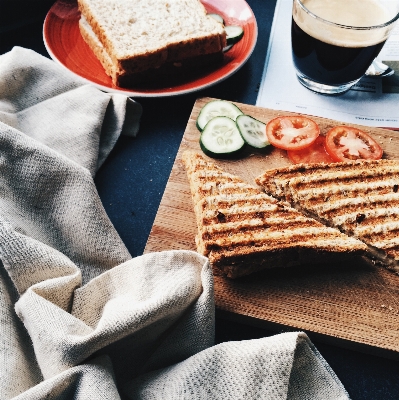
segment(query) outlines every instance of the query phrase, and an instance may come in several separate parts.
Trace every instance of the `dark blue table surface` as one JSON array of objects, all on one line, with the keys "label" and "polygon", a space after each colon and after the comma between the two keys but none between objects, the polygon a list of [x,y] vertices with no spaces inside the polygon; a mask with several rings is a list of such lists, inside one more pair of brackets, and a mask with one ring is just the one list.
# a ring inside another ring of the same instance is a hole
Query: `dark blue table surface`
[{"label": "dark blue table surface", "polygon": [[[133,256],[142,255],[168,178],[193,105],[197,98],[207,96],[250,104],[255,104],[262,74],[275,6],[275,0],[247,0],[257,19],[259,34],[256,47],[248,62],[233,76],[214,86],[195,93],[166,98],[145,98],[137,99],[143,107],[143,112],[140,131],[136,139],[124,137],[120,138],[110,156],[97,174],[95,181],[104,206],[115,227]],[[310,338],[338,376],[353,400],[380,400],[399,399],[399,361],[346,349],[320,341],[309,333]],[[52,1],[32,0],[32,9],[23,15],[11,6],[3,10],[0,16],[0,55],[6,52],[16,45],[30,48],[48,57],[42,38],[42,25],[46,13]],[[216,323],[216,342],[257,338],[272,335],[276,332],[233,322],[218,317]]]}]

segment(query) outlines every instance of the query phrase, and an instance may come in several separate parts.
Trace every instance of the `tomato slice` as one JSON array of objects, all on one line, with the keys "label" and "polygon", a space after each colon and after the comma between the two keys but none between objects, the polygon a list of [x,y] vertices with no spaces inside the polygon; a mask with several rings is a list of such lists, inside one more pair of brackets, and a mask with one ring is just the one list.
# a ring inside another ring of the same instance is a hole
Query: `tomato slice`
[{"label": "tomato slice", "polygon": [[332,158],[336,161],[345,161],[367,159],[375,160],[382,158],[383,151],[379,144],[370,136],[365,132],[354,127],[338,126],[331,129],[326,136],[326,143],[325,148]]},{"label": "tomato slice", "polygon": [[312,164],[313,163],[331,163],[335,162],[332,158],[327,152],[325,148],[325,141],[326,141],[324,136],[319,136],[311,145],[303,149],[299,150],[291,150],[287,151],[288,156],[291,161],[295,164],[302,163]]},{"label": "tomato slice", "polygon": [[306,147],[313,143],[320,134],[320,130],[315,121],[303,116],[284,116],[272,119],[266,126],[266,132],[269,142],[276,147],[287,150],[298,150]]}]

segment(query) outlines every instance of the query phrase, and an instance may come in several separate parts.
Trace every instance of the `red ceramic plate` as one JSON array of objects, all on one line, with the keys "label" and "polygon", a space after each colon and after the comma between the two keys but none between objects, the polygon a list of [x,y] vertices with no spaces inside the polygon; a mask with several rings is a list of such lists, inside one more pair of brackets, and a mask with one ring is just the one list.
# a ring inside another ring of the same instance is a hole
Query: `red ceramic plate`
[{"label": "red ceramic plate", "polygon": [[249,58],[255,46],[257,38],[257,25],[253,12],[244,0],[201,0],[209,13],[219,13],[224,19],[226,25],[241,25],[244,30],[244,37],[225,54],[223,64],[218,68],[205,74],[196,76],[189,79],[185,78],[172,86],[130,89],[124,89],[113,85],[111,79],[106,74],[100,63],[80,35],[78,23],[80,17],[76,0],[58,0],[51,8],[44,21],[43,34],[45,45],[50,56],[73,73],[93,84],[102,90],[109,92],[116,92],[135,97],[149,97],[170,96],[197,91],[215,84],[227,78],[239,70]]}]

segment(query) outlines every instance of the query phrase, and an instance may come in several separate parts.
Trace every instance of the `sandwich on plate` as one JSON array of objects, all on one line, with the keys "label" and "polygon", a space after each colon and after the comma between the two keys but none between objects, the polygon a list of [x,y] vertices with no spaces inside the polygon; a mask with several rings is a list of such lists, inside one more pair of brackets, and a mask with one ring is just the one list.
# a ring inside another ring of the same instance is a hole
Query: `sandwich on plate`
[{"label": "sandwich on plate", "polygon": [[200,0],[77,0],[81,16],[79,27],[83,38],[102,64],[106,72],[112,79],[114,86],[127,87],[142,83],[150,83],[164,78],[215,64],[223,60],[223,49],[226,45],[226,35],[223,24],[208,15]]},{"label": "sandwich on plate", "polygon": [[331,263],[336,263],[364,255],[367,249],[366,245],[354,238],[350,238],[336,229],[327,227],[314,219],[306,216],[282,202],[264,193],[258,187],[247,184],[238,177],[224,171],[212,162],[205,159],[198,153],[186,150],[181,157],[187,172],[198,227],[196,242],[198,252],[208,257],[212,265],[232,279],[266,268]]},{"label": "sandwich on plate", "polygon": [[382,159],[373,161],[358,161],[329,164],[299,164],[284,168],[267,171],[256,179],[257,184],[263,187],[266,193],[287,202],[304,214],[314,218],[324,224],[338,229],[347,235],[362,241],[368,246],[370,254],[381,263],[394,271],[399,272],[399,161]]}]

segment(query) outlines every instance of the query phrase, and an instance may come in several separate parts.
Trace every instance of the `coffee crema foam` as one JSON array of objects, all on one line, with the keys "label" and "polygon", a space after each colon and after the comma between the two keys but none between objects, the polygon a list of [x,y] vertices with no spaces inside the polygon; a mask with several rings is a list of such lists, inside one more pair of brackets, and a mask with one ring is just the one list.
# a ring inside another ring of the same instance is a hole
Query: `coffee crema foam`
[{"label": "coffee crema foam", "polygon": [[376,28],[368,30],[356,30],[356,27],[370,27],[383,24],[391,20],[394,16],[383,3],[377,0],[302,0],[302,3],[310,12],[324,20],[337,24],[355,27],[355,29],[348,29],[326,23],[317,19],[310,15],[305,11],[294,1],[293,17],[295,21],[300,28],[311,36],[322,41],[333,45],[345,47],[364,47],[374,45],[386,40],[392,27]]}]

